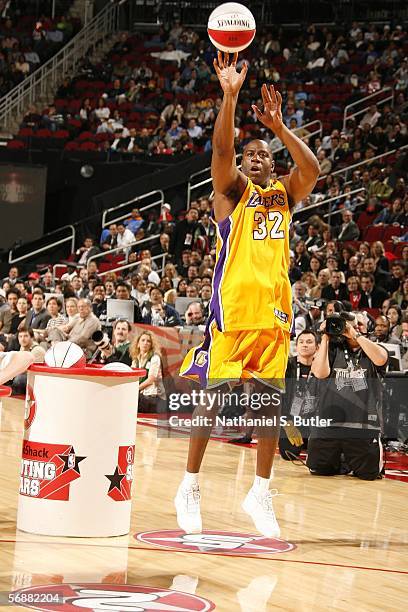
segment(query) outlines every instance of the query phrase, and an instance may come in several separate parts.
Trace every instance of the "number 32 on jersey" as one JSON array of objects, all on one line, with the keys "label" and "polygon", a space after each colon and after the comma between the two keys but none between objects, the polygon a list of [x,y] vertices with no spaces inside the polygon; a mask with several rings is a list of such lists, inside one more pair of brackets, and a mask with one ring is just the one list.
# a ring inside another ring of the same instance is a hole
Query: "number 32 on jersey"
[{"label": "number 32 on jersey", "polygon": [[263,240],[269,236],[271,239],[282,239],[285,237],[285,233],[283,229],[281,229],[284,219],[283,214],[279,211],[269,211],[266,213],[259,211],[254,211],[254,221],[259,226],[253,230],[253,238],[256,240]]}]

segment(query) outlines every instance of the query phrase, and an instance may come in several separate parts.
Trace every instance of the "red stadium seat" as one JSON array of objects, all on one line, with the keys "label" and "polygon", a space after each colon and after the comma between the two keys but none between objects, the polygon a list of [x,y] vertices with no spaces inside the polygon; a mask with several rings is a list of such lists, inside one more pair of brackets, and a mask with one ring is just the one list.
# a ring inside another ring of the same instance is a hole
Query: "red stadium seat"
[{"label": "red stadium seat", "polygon": [[384,229],[382,226],[371,226],[367,228],[366,228],[364,232],[363,233],[363,240],[370,242],[372,242],[382,240],[383,233]]},{"label": "red stadium seat", "polygon": [[27,147],[26,143],[20,140],[14,139],[7,142],[7,149],[20,150],[24,149]]}]

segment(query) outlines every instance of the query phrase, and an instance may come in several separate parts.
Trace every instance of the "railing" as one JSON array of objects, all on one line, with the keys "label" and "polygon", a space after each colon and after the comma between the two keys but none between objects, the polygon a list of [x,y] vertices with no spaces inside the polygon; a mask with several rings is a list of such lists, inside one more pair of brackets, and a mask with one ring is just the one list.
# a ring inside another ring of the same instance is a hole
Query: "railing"
[{"label": "railing", "polygon": [[[355,169],[368,164],[371,164],[376,161],[387,157],[399,151],[402,151],[408,148],[408,145],[405,145],[399,148],[391,150],[379,155],[372,158],[368,159],[362,161],[344,168],[337,170],[329,174],[332,176],[337,176],[344,173],[346,174],[350,171],[354,171]],[[319,177],[318,182],[322,179],[327,177],[329,175],[323,175],[325,176]]]},{"label": "railing", "polygon": [[[301,208],[297,210],[295,209],[293,213],[294,218],[299,213],[309,212],[326,205],[329,204],[329,212],[324,216],[329,217],[333,214],[335,214],[331,212],[331,203],[336,200],[343,199],[361,192],[365,192],[367,190],[363,187],[349,191],[351,192],[345,193],[322,200],[304,208]],[[307,220],[296,225],[298,226],[303,226],[308,224],[310,222]]]},{"label": "railing", "polygon": [[[206,173],[210,172],[211,166],[202,170],[191,175],[187,187],[187,209],[190,208],[192,192],[197,189],[212,182],[212,178],[210,177],[200,181],[198,183],[192,184],[193,179],[197,178],[197,177]],[[292,132],[300,129],[305,129],[313,125],[318,124],[319,128],[300,137],[301,140],[304,140],[314,135],[318,134],[322,135],[323,126],[321,120],[315,120],[304,125],[299,128],[295,128]],[[272,150],[273,155],[275,155],[283,150],[287,148],[284,146],[282,146],[277,149]],[[242,158],[242,154],[238,154],[236,157],[237,162]],[[241,164],[239,164],[237,168],[241,168]]]},{"label": "railing", "polygon": [[3,97],[0,101],[0,125],[7,126],[12,122],[13,118],[17,119],[27,108],[31,104],[36,103],[38,99],[48,94],[48,89],[56,87],[66,75],[71,76],[76,73],[77,64],[88,54],[90,50],[94,50],[97,44],[118,30],[119,24],[119,13],[120,9],[118,3],[108,3],[100,13],[96,16],[92,20],[54,56]]},{"label": "railing", "polygon": [[[392,101],[392,107],[394,104],[394,89],[390,87],[386,87],[374,93],[364,97],[346,106],[344,110],[343,121],[343,131],[346,127],[346,122],[350,119],[358,116],[366,112],[367,108],[373,104],[379,105],[384,103],[390,100]],[[348,116],[348,111],[356,106],[360,105],[361,103],[365,103],[369,100],[371,100],[370,104],[364,106],[364,108],[349,115]],[[375,100],[372,98],[377,98],[381,96],[387,92],[391,92],[391,94],[382,99],[382,96],[379,100]]]},{"label": "railing", "polygon": [[142,195],[136,197],[126,202],[120,204],[114,207],[107,209],[103,212],[102,219],[102,229],[110,224],[115,223],[128,217],[129,212],[126,213],[108,220],[107,219],[110,213],[116,212],[120,209],[134,204],[156,194],[160,194],[160,199],[156,200],[140,209],[142,211],[144,211],[154,207],[155,206],[160,205],[160,208],[164,203],[164,192],[161,190],[153,190],[155,191],[148,192]]},{"label": "railing", "polygon": [[130,244],[124,247],[125,246],[116,247],[112,249],[98,253],[88,258],[87,265],[92,261],[105,257],[108,255],[116,254],[117,253],[124,252],[128,249],[150,241],[159,239],[161,234],[156,234],[151,236],[150,236],[137,241],[136,240]]},{"label": "railing", "polygon": [[[73,225],[67,225],[44,236],[44,238],[47,236],[51,236],[60,232],[66,229],[70,229],[70,235],[61,239],[51,241],[51,243],[20,256],[14,257],[14,253],[13,249],[10,250],[8,260],[9,264],[13,264],[23,260],[31,258],[36,255],[50,250],[62,244],[69,242],[71,243],[71,252],[73,252],[75,247],[75,238],[76,234],[75,229]],[[24,246],[17,248],[23,248]]]},{"label": "railing", "polygon": [[[134,262],[129,264],[125,264],[109,270],[107,270],[98,274],[99,277],[102,277],[108,274],[117,272],[139,266],[141,262],[139,260],[138,262]],[[166,256],[165,252],[164,254],[160,254],[152,257],[151,260],[153,261],[157,260],[161,258],[162,260],[161,273],[163,274],[164,273],[164,269],[166,257]]]}]

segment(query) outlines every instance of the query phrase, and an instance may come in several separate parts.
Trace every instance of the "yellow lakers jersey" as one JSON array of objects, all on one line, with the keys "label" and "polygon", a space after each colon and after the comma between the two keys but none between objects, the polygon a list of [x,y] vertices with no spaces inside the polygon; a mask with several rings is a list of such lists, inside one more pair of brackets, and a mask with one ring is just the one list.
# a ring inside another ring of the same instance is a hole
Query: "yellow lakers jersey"
[{"label": "yellow lakers jersey", "polygon": [[237,330],[269,329],[278,325],[289,331],[292,317],[291,304],[292,300],[291,287],[288,276],[289,260],[289,226],[291,218],[286,190],[281,181],[271,181],[268,187],[264,189],[248,179],[246,188],[239,202],[231,215],[219,223],[215,223],[217,228],[216,262],[213,279],[213,293],[210,305],[210,319],[215,319],[218,329],[225,332]]}]

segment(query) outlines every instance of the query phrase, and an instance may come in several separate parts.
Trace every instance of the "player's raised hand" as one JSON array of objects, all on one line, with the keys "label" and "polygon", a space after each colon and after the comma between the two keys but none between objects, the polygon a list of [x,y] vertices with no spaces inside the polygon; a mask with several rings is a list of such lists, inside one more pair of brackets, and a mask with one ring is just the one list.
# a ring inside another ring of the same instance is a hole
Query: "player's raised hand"
[{"label": "player's raised hand", "polygon": [[273,85],[268,86],[263,83],[261,90],[262,98],[264,107],[262,112],[256,105],[251,105],[259,121],[276,133],[282,128],[283,124],[282,112],[281,108],[282,102],[282,97],[280,93],[274,89]]},{"label": "player's raised hand", "polygon": [[238,53],[234,53],[230,62],[229,52],[223,54],[219,51],[216,59],[213,60],[214,67],[224,93],[229,93],[235,95],[239,92],[245,79],[248,69],[248,63],[246,62],[242,68],[241,72],[237,72],[236,68],[238,57]]}]

